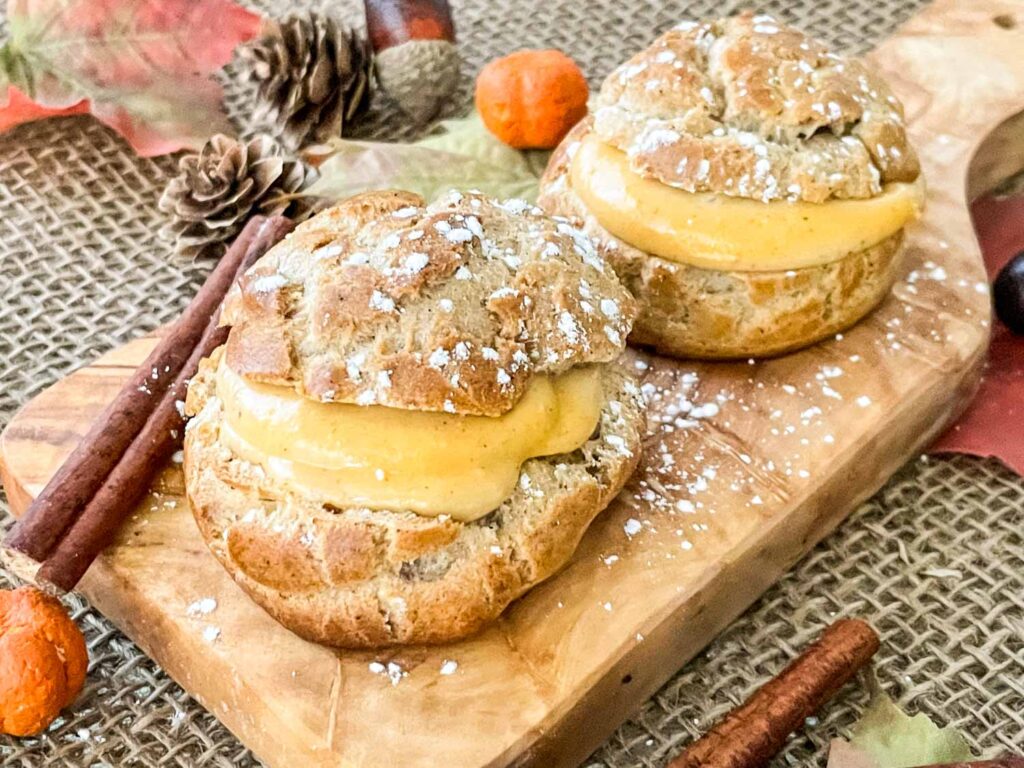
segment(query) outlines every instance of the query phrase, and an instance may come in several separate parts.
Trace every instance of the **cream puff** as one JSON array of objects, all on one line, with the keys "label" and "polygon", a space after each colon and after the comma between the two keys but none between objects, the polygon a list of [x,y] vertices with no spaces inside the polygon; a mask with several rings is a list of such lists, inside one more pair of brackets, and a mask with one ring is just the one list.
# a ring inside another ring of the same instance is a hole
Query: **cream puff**
[{"label": "cream puff", "polygon": [[225,302],[224,318],[232,326],[227,343],[204,366],[189,388],[185,460],[187,495],[200,530],[211,551],[247,593],[282,624],[307,639],[341,648],[440,642],[465,637],[498,616],[510,602],[566,564],[591,521],[615,497],[639,459],[644,421],[642,396],[626,367],[618,363],[635,314],[635,303],[584,233],[521,201],[498,202],[477,194],[453,193],[430,206],[408,192],[380,192],[349,199],[304,223],[251,268]]},{"label": "cream puff", "polygon": [[748,14],[708,23],[682,22],[611,73],[603,84],[593,112],[569,134],[554,153],[542,182],[540,205],[550,213],[575,219],[594,239],[641,306],[630,340],[674,356],[708,358],[767,357],[805,346],[855,324],[889,292],[897,273],[906,226],[919,215],[924,199],[919,162],[907,139],[901,103],[867,63],[833,53],[823,44],[768,16]]}]

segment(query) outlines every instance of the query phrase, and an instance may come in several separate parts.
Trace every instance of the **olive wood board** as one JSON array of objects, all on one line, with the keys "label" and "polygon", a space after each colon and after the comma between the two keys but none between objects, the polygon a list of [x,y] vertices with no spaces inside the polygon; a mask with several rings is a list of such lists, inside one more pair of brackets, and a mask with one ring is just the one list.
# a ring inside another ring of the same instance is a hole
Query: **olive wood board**
[{"label": "olive wood board", "polygon": [[[990,299],[965,197],[972,160],[987,134],[1024,108],[1024,2],[942,0],[928,7],[870,55],[904,100],[914,143],[922,157],[929,189],[926,215],[911,231],[903,275],[882,307],[846,334],[797,354],[760,363],[696,363],[632,354],[630,364],[650,365],[643,378],[652,392],[651,431],[640,467],[622,495],[593,524],[567,568],[514,604],[496,624],[470,640],[443,647],[341,653],[305,642],[278,625],[244,595],[205,549],[183,498],[180,469],[170,465],[113,547],[96,562],[81,585],[83,594],[270,766],[405,766],[574,766],[644,701],[959,413],[976,388],[987,344]],[[13,510],[22,512],[153,343],[153,336],[135,340],[55,384],[26,405],[2,436],[2,475]],[[995,175],[1002,155],[981,158],[985,174]]]}]

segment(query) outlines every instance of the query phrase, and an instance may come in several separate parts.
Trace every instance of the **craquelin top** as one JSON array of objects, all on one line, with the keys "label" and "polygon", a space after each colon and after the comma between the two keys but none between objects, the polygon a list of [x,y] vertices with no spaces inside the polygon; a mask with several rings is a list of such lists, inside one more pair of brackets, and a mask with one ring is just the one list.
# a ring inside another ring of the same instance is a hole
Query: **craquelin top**
[{"label": "craquelin top", "polygon": [[622,352],[636,312],[635,303],[598,254],[590,239],[564,220],[554,219],[521,200],[498,202],[476,193],[452,193],[427,207],[419,196],[403,192],[374,192],[347,200],[306,221],[251,268],[225,301],[224,322],[233,326],[225,349],[231,369],[250,380],[294,387],[299,393],[318,400],[481,415],[499,415],[514,407],[533,375],[560,373],[578,364],[613,362]]},{"label": "craquelin top", "polygon": [[906,137],[902,106],[885,83],[861,61],[834,54],[823,44],[769,16],[749,13],[708,23],[682,22],[611,73],[602,86],[594,114],[594,131],[604,141],[625,152],[635,173],[690,192],[712,192],[767,201],[781,199],[821,202],[831,198],[870,198],[888,182],[913,181],[920,173],[919,162]]}]

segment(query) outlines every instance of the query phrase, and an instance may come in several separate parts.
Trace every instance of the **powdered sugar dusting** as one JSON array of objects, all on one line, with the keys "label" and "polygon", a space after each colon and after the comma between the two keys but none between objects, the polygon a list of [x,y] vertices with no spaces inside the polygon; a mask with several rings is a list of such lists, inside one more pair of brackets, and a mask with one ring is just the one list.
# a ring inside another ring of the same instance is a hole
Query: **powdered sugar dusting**
[{"label": "powdered sugar dusting", "polygon": [[378,290],[374,290],[371,295],[369,302],[370,307],[381,312],[390,313],[395,311],[396,307],[394,300]]},{"label": "powdered sugar dusting", "polygon": [[371,673],[384,678],[389,682],[392,687],[399,685],[404,678],[408,676],[408,672],[398,662],[392,661],[385,662],[373,661],[368,664],[368,668]]},{"label": "powdered sugar dusting", "polygon": [[288,284],[287,278],[281,274],[273,273],[274,274],[263,275],[253,280],[250,286],[251,290],[261,293],[269,293],[278,290]]},{"label": "powdered sugar dusting", "polygon": [[205,597],[192,602],[187,608],[187,616],[194,617],[207,616],[217,609],[217,601],[211,597]]}]

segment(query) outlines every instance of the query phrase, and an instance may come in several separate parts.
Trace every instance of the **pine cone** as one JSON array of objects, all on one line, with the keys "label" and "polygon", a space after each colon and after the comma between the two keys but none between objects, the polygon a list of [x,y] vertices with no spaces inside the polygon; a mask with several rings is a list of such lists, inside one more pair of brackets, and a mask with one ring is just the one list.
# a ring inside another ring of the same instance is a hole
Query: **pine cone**
[{"label": "pine cone", "polygon": [[161,236],[174,241],[176,252],[184,256],[221,255],[227,243],[235,237],[252,213],[298,215],[304,211],[306,203],[286,196],[302,189],[315,173],[301,162],[286,157],[280,144],[263,134],[245,142],[217,134],[209,140],[199,153],[186,155],[179,160],[179,174],[168,183],[159,202],[159,209],[171,215],[171,220],[161,230]]},{"label": "pine cone", "polygon": [[293,150],[308,144],[320,143],[341,135],[346,125],[368,105],[371,88],[372,55],[367,40],[342,22],[311,12],[306,16],[291,16],[281,22],[277,31],[242,49],[242,57],[250,63],[249,80],[258,83],[258,103],[255,119],[277,136],[286,147]]}]

